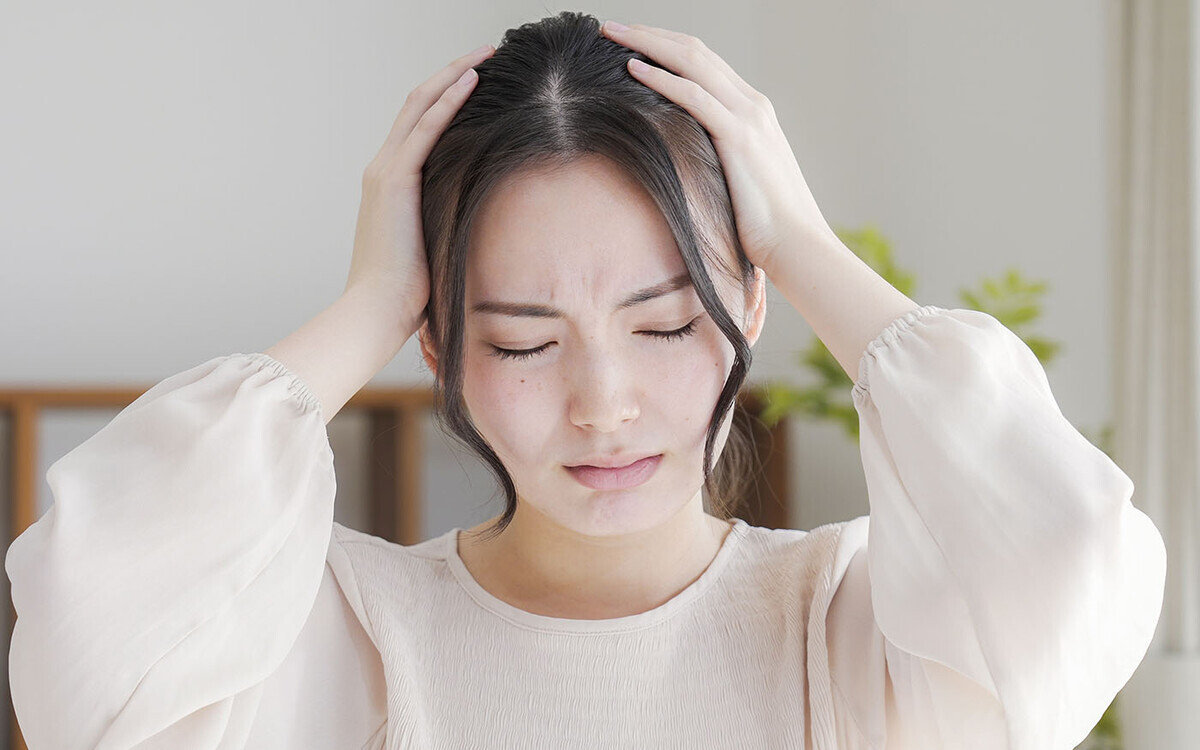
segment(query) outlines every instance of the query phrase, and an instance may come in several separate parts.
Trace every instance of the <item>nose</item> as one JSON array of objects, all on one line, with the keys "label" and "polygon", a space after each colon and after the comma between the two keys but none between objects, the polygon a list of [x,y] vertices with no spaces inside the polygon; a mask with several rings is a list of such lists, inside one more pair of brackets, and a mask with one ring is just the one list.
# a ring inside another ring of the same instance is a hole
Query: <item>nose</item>
[{"label": "nose", "polygon": [[570,391],[569,418],[573,424],[582,428],[605,433],[613,432],[626,423],[636,420],[640,414],[634,379],[630,369],[617,354],[609,350],[594,349],[580,354],[571,374],[572,381]]}]

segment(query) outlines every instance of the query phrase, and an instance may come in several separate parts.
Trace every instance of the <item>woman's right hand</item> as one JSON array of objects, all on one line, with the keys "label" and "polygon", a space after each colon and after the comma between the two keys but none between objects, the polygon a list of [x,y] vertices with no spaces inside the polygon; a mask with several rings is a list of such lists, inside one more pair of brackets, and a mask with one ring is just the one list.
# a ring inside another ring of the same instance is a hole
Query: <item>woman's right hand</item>
[{"label": "woman's right hand", "polygon": [[455,60],[413,90],[408,96],[381,149],[364,171],[362,199],[358,216],[353,252],[346,290],[360,284],[370,286],[396,299],[411,319],[420,320],[429,298],[429,271],[425,252],[421,213],[422,167],[434,145],[473,89],[478,76],[471,68],[494,54],[494,48],[488,45]]}]

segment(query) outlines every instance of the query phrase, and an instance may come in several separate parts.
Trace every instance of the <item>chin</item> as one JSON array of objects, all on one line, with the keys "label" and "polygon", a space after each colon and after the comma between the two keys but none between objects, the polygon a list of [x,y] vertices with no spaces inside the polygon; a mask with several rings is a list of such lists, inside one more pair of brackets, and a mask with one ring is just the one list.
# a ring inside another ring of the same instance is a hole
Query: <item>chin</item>
[{"label": "chin", "polygon": [[649,531],[665,524],[684,510],[690,497],[695,494],[678,494],[662,489],[671,483],[651,481],[638,487],[624,490],[595,490],[584,487],[570,479],[573,485],[563,497],[571,497],[571,518],[555,518],[559,523],[582,535],[596,537],[605,537]]}]

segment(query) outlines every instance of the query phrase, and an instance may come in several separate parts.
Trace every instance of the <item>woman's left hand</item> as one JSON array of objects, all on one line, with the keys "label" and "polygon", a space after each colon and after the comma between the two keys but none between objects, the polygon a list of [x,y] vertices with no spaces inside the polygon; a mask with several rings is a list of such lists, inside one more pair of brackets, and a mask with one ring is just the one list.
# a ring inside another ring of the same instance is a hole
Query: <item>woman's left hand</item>
[{"label": "woman's left hand", "polygon": [[664,66],[639,70],[638,62],[632,58],[628,66],[631,75],[688,111],[707,130],[719,156],[728,185],[740,241],[749,260],[771,276],[775,258],[782,256],[785,245],[834,235],[813,198],[768,98],[744,82],[722,58],[693,36],[634,23],[626,30],[614,30],[610,21],[601,28],[606,37]]}]

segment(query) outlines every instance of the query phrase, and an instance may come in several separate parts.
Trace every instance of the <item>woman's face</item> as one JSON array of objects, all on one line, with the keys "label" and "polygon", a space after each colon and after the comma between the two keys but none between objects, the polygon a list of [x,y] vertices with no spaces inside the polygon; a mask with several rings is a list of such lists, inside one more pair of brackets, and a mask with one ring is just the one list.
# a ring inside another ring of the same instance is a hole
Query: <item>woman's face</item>
[{"label": "woman's face", "polygon": [[[733,362],[733,349],[700,303],[668,225],[648,193],[609,160],[590,156],[564,168],[516,174],[493,190],[473,225],[466,283],[463,398],[477,428],[499,456],[515,483],[520,503],[578,534],[601,536],[638,531],[660,525],[696,498],[703,483],[703,452],[710,415]],[[764,309],[724,276],[709,269],[728,310],[754,343]],[[632,464],[647,459],[624,471],[589,468]],[[726,418],[717,448],[723,447],[730,423]]]}]

